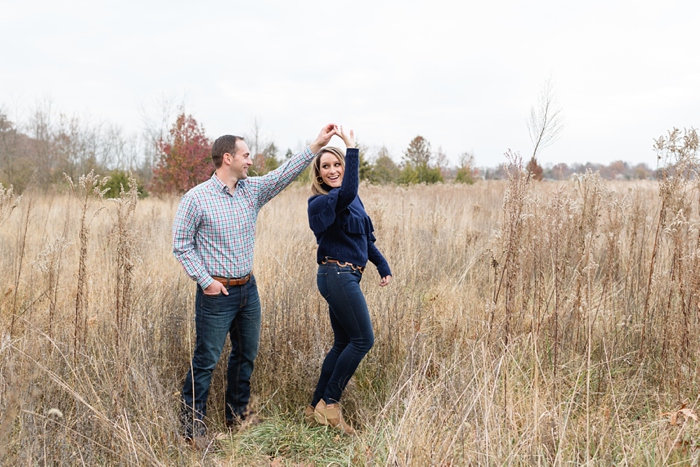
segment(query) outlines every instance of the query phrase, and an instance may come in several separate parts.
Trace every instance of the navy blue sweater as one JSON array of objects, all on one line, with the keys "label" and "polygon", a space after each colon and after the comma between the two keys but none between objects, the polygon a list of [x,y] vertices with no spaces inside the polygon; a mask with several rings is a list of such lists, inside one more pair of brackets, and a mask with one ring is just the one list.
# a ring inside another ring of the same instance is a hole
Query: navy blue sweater
[{"label": "navy blue sweater", "polygon": [[318,246],[317,259],[318,264],[326,257],[364,267],[368,260],[375,264],[381,278],[392,274],[387,262],[374,243],[376,239],[373,234],[373,226],[358,195],[359,181],[359,151],[355,148],[347,148],[344,174],[341,187],[331,189],[327,195],[313,195],[308,202],[308,212],[309,224],[316,237]]}]

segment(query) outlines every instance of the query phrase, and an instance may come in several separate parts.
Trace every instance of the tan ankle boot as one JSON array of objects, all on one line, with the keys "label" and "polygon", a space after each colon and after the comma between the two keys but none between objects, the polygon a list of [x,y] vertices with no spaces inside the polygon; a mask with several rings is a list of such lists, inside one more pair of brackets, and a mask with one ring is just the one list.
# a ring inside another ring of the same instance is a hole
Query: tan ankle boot
[{"label": "tan ankle boot", "polygon": [[315,418],[315,410],[313,406],[312,405],[308,405],[305,409],[304,413],[304,417],[307,424],[311,426],[315,426],[318,424]]},{"label": "tan ankle boot", "polygon": [[317,424],[326,426],[329,424],[326,418],[325,414],[326,408],[326,403],[322,398],[317,404],[314,410],[314,418]]},{"label": "tan ankle boot", "polygon": [[350,425],[345,422],[342,416],[342,412],[339,404],[335,403],[331,404],[326,404],[324,400],[320,400],[314,411],[314,415],[316,420],[319,424],[326,425],[339,429],[344,435],[355,435],[355,430]]}]

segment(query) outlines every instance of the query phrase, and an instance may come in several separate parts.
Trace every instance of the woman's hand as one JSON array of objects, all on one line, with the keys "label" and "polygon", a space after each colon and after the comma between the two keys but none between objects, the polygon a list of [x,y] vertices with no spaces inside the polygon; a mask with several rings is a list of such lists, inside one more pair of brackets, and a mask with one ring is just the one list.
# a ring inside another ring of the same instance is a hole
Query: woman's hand
[{"label": "woman's hand", "polygon": [[380,287],[383,287],[389,284],[392,280],[392,276],[390,275],[383,277],[380,280],[380,284],[379,282]]},{"label": "woman's hand", "polygon": [[351,128],[347,134],[342,125],[338,127],[338,131],[339,130],[337,134],[341,137],[345,144],[347,148],[355,148],[355,137],[354,132]]}]

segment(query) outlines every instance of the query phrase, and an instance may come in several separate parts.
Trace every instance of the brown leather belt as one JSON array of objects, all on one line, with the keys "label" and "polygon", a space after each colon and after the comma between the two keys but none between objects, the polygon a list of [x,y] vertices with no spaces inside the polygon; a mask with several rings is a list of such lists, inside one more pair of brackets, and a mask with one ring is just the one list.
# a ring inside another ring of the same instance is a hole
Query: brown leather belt
[{"label": "brown leather belt", "polygon": [[221,283],[227,287],[236,286],[240,286],[246,284],[251,279],[253,272],[252,274],[252,270],[248,275],[241,278],[225,278],[216,276],[212,276],[213,279]]},{"label": "brown leather belt", "polygon": [[362,273],[364,272],[365,268],[366,267],[357,266],[351,263],[347,262],[341,262],[337,260],[329,258],[324,258],[321,262],[321,264],[325,264],[332,263],[337,264],[341,267],[345,267],[347,266]]}]

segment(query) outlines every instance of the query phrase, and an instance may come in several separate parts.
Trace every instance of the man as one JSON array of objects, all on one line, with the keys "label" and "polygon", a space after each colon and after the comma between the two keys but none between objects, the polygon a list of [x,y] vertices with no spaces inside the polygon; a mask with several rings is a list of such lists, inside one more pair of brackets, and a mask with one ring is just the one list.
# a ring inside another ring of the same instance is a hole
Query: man
[{"label": "man", "polygon": [[197,282],[195,309],[196,344],[192,361],[183,386],[181,419],[185,440],[192,442],[207,431],[203,422],[213,369],[218,361],[228,333],[232,347],[228,362],[225,416],[227,426],[235,426],[249,415],[247,409],[250,396],[250,379],[258,349],[261,315],[260,304],[255,279],[252,272],[255,224],[259,210],[288,185],[309,165],[315,155],[336,133],[336,125],[330,124],[323,127],[313,143],[277,169],[263,176],[248,178],[248,170],[253,162],[247,145],[241,137],[226,135],[217,139],[212,146],[212,158],[216,171],[211,178],[188,191],[181,199],[173,226],[173,253],[191,278]]}]

